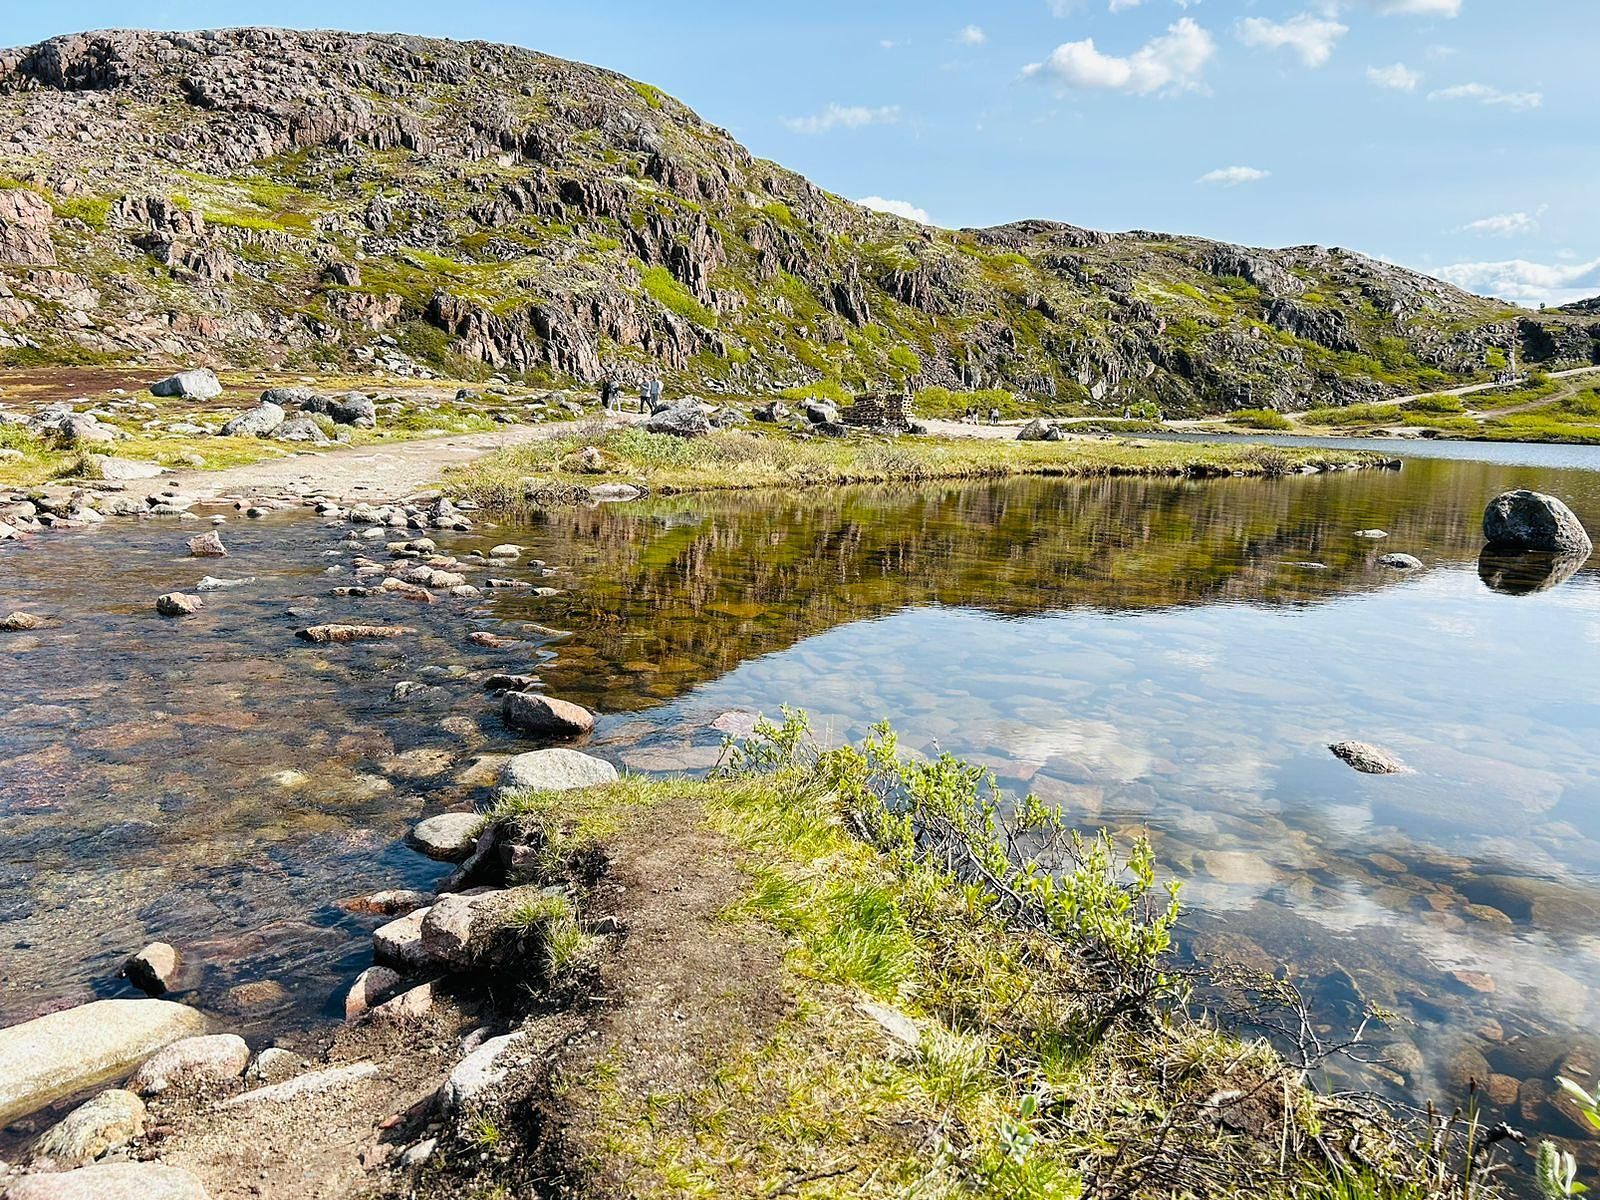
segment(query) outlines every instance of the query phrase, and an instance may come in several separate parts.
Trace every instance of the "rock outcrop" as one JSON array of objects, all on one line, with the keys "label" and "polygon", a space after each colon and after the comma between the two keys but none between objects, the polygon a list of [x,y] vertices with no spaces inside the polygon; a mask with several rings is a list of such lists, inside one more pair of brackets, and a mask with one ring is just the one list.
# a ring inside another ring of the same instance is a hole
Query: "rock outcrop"
[{"label": "rock outcrop", "polygon": [[[1590,310],[1516,314],[1430,278],[1347,251],[1307,245],[1267,251],[1154,232],[1103,233],[1046,220],[951,232],[868,211],[750,153],[674,99],[611,72],[513,47],[402,36],[242,28],[192,34],[120,29],[63,36],[0,56],[0,172],[23,185],[0,190],[0,347],[25,345],[36,358],[236,355],[240,362],[338,363],[419,375],[469,359],[499,371],[552,374],[583,382],[664,375],[679,395],[775,391],[830,376],[875,388],[1005,388],[1115,412],[1146,399],[1169,413],[1237,407],[1241,396],[1279,408],[1370,399],[1438,371],[1478,374],[1515,339],[1527,363],[1590,362],[1600,344],[1600,322]],[[373,418],[364,405],[312,397],[279,407],[358,426]],[[179,194],[177,170],[209,176],[203,200]]]}]

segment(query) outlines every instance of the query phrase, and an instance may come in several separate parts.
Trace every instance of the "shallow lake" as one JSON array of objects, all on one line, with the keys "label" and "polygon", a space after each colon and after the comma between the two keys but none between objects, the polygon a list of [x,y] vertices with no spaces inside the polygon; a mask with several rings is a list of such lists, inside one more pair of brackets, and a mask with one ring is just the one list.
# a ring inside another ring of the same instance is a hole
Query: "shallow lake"
[{"label": "shallow lake", "polygon": [[[638,771],[704,770],[717,758],[719,713],[800,705],[828,738],[856,738],[886,718],[916,750],[946,749],[988,765],[1007,791],[1035,790],[1085,826],[1149,832],[1163,866],[1185,881],[1185,954],[1289,967],[1331,1037],[1375,1004],[1397,1015],[1372,1033],[1391,1065],[1352,1077],[1419,1096],[1454,1095],[1464,1075],[1540,1080],[1594,1022],[1600,962],[1600,557],[1569,576],[1479,558],[1481,509],[1498,490],[1530,486],[1562,496],[1600,535],[1600,448],[1489,447],[1497,461],[1415,456],[1404,442],[1405,469],[1262,480],[1045,482],[686,498],[544,513],[525,526],[435,537],[452,554],[513,540],[558,569],[554,599],[507,592],[424,607],[396,599],[334,599],[330,588],[349,580],[347,529],[298,514],[226,525],[232,558],[206,562],[183,555],[192,524],[123,522],[0,548],[0,612],[25,607],[59,622],[0,642],[0,1022],[111,993],[121,958],[157,936],[184,948],[191,965],[184,997],[257,1035],[336,1015],[345,984],[367,962],[371,919],[347,915],[337,900],[377,888],[426,885],[443,872],[397,841],[418,815],[484,799],[479,757],[530,748],[503,731],[480,681],[487,670],[536,670],[550,690],[604,713],[590,749]],[[355,615],[416,626],[406,640],[340,648],[296,643],[295,627]],[[154,594],[192,586],[207,571],[256,581],[209,597],[206,612],[177,622],[153,615]],[[1413,772],[1363,777],[1330,756],[1326,744],[1352,737],[1386,746]],[[506,651],[467,645],[469,629],[519,633],[530,622],[571,632]],[[1399,573],[1376,563],[1387,551],[1417,555],[1424,569]],[[419,698],[389,699],[401,679],[437,685]]]}]

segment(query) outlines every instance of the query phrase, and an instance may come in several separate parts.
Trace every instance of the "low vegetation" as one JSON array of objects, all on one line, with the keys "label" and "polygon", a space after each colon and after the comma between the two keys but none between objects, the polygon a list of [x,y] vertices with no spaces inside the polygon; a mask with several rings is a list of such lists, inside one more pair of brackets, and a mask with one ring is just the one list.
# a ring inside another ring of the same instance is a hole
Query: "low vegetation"
[{"label": "low vegetation", "polygon": [[[786,486],[809,486],[1034,476],[1185,475],[1278,475],[1330,463],[1376,465],[1381,456],[1326,450],[1121,440],[1086,440],[1055,443],[865,436],[843,438],[803,437],[779,431],[725,431],[689,440],[642,430],[595,425],[566,436],[498,451],[452,473],[448,481],[458,493],[500,510],[514,509],[539,492],[561,495],[575,487],[622,481],[666,493]],[[600,470],[593,469],[594,456],[578,454],[591,447],[599,453]]]},{"label": "low vegetation", "polygon": [[[785,1002],[778,1018],[753,1023],[734,999],[707,998],[737,1035],[700,1049],[702,1073],[643,1092],[627,1083],[625,1064],[608,1058],[562,1090],[577,1135],[568,1147],[599,1177],[623,1178],[634,1197],[973,1197],[1012,1200],[1106,1196],[1304,1197],[1310,1200],[1493,1200],[1497,1137],[1466,1116],[1415,1129],[1372,1098],[1319,1095],[1307,1082],[1314,1064],[1196,1016],[1194,979],[1175,970],[1170,949],[1180,910],[1177,886],[1163,882],[1148,844],[1071,830],[1060,812],[1029,797],[1011,804],[982,769],[952,758],[907,761],[886,727],[858,747],[819,750],[802,714],[787,712],[729,748],[710,780],[631,778],[580,794],[514,796],[495,816],[541,820],[567,846],[640,835],[664,808],[725,838],[743,879],[720,917],[737,937],[777,940]],[[1551,1149],[1547,1174],[1557,1180],[1571,1163]]]}]

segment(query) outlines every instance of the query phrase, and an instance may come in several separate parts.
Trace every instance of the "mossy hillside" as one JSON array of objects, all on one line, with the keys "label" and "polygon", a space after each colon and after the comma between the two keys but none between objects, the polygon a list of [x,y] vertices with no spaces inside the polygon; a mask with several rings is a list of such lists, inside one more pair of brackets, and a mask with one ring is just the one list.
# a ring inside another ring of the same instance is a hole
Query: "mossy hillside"
[{"label": "mossy hillside", "polygon": [[[359,136],[334,145],[287,145],[243,167],[204,152],[211,140],[235,147],[252,111],[192,106],[181,85],[208,63],[156,60],[116,97],[131,126],[186,138],[192,149],[174,181],[172,165],[142,142],[71,147],[74,174],[94,182],[96,194],[64,200],[57,238],[64,265],[101,289],[108,308],[150,306],[223,327],[219,341],[237,361],[297,365],[339,360],[425,321],[434,295],[452,295],[499,324],[487,339],[437,342],[408,332],[407,353],[428,367],[461,375],[466,354],[530,382],[599,372],[663,375],[675,388],[759,394],[829,378],[854,389],[1008,390],[1032,413],[1077,404],[1112,415],[1147,401],[1174,415],[1239,408],[1249,394],[1283,409],[1485,376],[1504,337],[1495,324],[1534,318],[1355,255],[1310,247],[1264,252],[1157,233],[1098,235],[1042,223],[963,231],[936,230],[861,209],[748,152],[653,85],[520,50],[413,39],[400,48],[372,38],[323,63],[317,111],[364,104],[374,123],[408,122],[407,148]],[[181,199],[209,222],[208,244],[237,258],[232,280],[178,279],[152,258],[140,263],[129,292],[128,231],[102,227],[112,199],[152,194]],[[1336,352],[1272,326],[1266,310],[1281,296],[1338,314],[1359,348]],[[40,361],[68,361],[85,350],[116,355],[116,342],[53,318],[38,330]],[[60,146],[22,156],[0,147],[0,171],[26,185],[60,174]],[[19,122],[56,99],[50,89],[0,83],[0,114]],[[367,325],[350,300],[399,298],[396,323]],[[361,282],[339,289],[322,277],[333,260],[360,265]],[[554,315],[564,332],[548,339],[536,328]],[[568,354],[572,338],[594,354]],[[211,47],[228,54],[232,32]]]}]

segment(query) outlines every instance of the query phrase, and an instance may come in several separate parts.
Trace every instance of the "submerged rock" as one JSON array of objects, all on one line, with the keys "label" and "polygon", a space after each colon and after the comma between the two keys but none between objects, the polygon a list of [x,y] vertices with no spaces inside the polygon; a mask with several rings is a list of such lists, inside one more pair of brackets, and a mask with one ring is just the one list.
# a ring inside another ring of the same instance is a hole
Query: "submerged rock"
[{"label": "submerged rock", "polygon": [[0,631],[9,632],[18,632],[35,630],[43,627],[46,623],[44,619],[26,612],[18,611],[11,613],[0,619]]},{"label": "submerged rock", "polygon": [[1578,518],[1562,501],[1552,496],[1524,489],[1504,492],[1489,503],[1484,513],[1483,532],[1486,541],[1495,548],[1554,552],[1579,552],[1587,556],[1593,549],[1591,540]]},{"label": "submerged rock", "polygon": [[205,1020],[196,1009],[169,1001],[150,999],[116,999],[96,1001],[0,1029],[0,1125],[117,1076],[164,1046],[202,1031]]},{"label": "submerged rock", "polygon": [[341,644],[366,640],[383,640],[392,639],[416,633],[415,628],[400,626],[383,626],[328,624],[303,628],[296,631],[296,637],[316,644]]},{"label": "submerged rock", "polygon": [[1360,741],[1348,741],[1329,745],[1330,751],[1357,771],[1368,774],[1393,774],[1404,773],[1408,770],[1401,761],[1381,748]]},{"label": "submerged rock", "polygon": [[202,592],[233,589],[256,582],[254,577],[233,578],[214,577],[208,575],[203,577],[196,585],[196,590]]},{"label": "submerged rock", "polygon": [[74,1167],[92,1161],[109,1150],[125,1145],[144,1130],[145,1104],[133,1091],[111,1088],[75,1108],[41,1137],[35,1148],[35,1154],[65,1166]]},{"label": "submerged rock", "polygon": [[1421,560],[1411,555],[1402,553],[1391,553],[1380,556],[1378,560],[1379,565],[1392,569],[1407,571],[1419,569],[1424,565]]},{"label": "submerged rock", "polygon": [[587,733],[593,728],[595,719],[592,713],[578,705],[556,698],[528,692],[507,691],[502,702],[502,717],[505,724],[516,731],[540,737],[576,737]]}]

